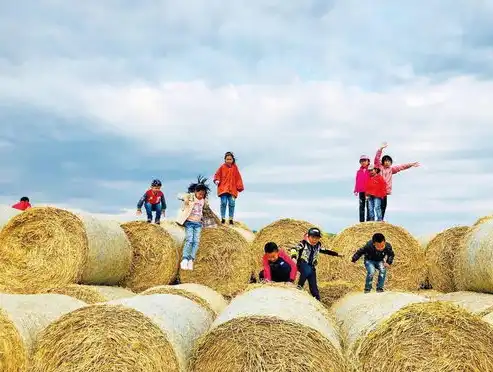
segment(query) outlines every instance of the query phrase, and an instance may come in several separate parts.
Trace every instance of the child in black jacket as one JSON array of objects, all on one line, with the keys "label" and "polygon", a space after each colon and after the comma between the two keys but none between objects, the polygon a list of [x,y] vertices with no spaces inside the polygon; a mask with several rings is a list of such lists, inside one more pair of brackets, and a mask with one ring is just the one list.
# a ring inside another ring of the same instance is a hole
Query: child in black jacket
[{"label": "child in black jacket", "polygon": [[373,279],[376,270],[380,271],[379,272],[377,286],[377,292],[383,292],[387,269],[392,265],[394,258],[394,253],[391,244],[386,242],[384,235],[380,233],[376,233],[366,245],[356,251],[352,258],[352,262],[355,263],[360,257],[364,255],[364,263],[367,273],[364,292],[367,293],[371,292]]}]

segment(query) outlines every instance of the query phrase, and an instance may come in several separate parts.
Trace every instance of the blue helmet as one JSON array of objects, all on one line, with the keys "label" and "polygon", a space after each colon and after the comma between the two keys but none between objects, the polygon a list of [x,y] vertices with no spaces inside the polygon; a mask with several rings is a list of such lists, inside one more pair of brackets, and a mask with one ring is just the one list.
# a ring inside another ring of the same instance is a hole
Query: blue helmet
[{"label": "blue helmet", "polygon": [[161,187],[162,185],[161,181],[158,179],[154,179],[151,184],[151,187]]}]

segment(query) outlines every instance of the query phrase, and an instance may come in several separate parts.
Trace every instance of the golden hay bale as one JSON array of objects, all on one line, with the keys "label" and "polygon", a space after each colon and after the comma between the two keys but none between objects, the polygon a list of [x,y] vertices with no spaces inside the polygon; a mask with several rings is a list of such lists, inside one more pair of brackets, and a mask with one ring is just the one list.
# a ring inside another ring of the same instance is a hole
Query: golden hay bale
[{"label": "golden hay bale", "polygon": [[212,313],[214,317],[224,310],[228,303],[221,294],[206,286],[193,283],[184,283],[186,284],[157,286],[149,289],[141,293],[141,295],[160,294],[176,294],[187,298],[199,304]]},{"label": "golden hay bale", "polygon": [[209,287],[225,296],[231,296],[242,290],[248,285],[251,275],[251,259],[248,242],[238,233],[227,227],[219,227],[215,228],[202,229],[199,247],[194,265],[194,270],[180,270],[180,279],[182,283],[198,283]]},{"label": "golden hay bale", "polygon": [[454,372],[493,371],[493,356],[491,352],[493,345],[493,327],[477,316],[457,306],[441,302],[428,302],[411,304],[394,313],[390,318],[376,327],[362,342],[359,353],[362,371],[381,372],[421,371]]},{"label": "golden hay bale", "polygon": [[118,222],[109,220],[100,220],[88,214],[78,214],[77,216],[82,220],[85,230],[88,242],[88,254],[81,280],[85,284],[93,284],[116,285],[127,275],[130,269],[132,260],[132,248],[128,239],[125,233]]},{"label": "golden hay bale", "polygon": [[123,298],[131,297],[135,295],[134,293],[127,289],[121,287],[111,286],[95,286],[85,285],[72,284],[61,287],[51,288],[46,291],[49,293],[56,293],[66,295],[80,300],[86,303],[91,304]]},{"label": "golden hay bale", "polygon": [[185,231],[184,227],[180,226],[176,221],[165,219],[167,220],[161,220],[161,222],[160,226],[166,230],[172,237],[177,245],[181,247],[183,244],[185,237]]},{"label": "golden hay bale", "polygon": [[10,220],[10,219],[18,215],[22,211],[12,208],[11,206],[5,205],[0,205],[0,231]]},{"label": "golden hay bale", "polygon": [[426,252],[426,259],[428,267],[428,279],[431,287],[439,291],[447,292],[451,292],[455,290],[453,279],[453,273],[456,254],[463,238],[469,229],[467,226],[457,226],[445,230],[435,236],[428,244]]},{"label": "golden hay bale", "polygon": [[461,291],[471,291],[493,293],[493,219],[489,219],[469,229],[460,242],[455,257],[453,277],[456,290]]},{"label": "golden hay bale", "polygon": [[451,302],[454,304],[462,307],[470,312],[480,316],[483,316],[493,311],[493,294],[482,293],[463,291],[453,292],[440,295],[433,298],[437,301]]},{"label": "golden hay bale", "polygon": [[8,222],[0,232],[0,287],[4,292],[35,293],[47,287],[60,286],[78,281],[81,277],[88,250],[88,243],[84,228],[81,220],[73,214],[67,211],[50,207],[33,207],[14,217]]},{"label": "golden hay bale", "polygon": [[88,306],[66,315],[50,325],[40,336],[35,348],[32,372],[81,372],[96,371],[101,372],[122,371],[145,372],[181,372],[186,371],[191,350],[197,338],[206,331],[212,322],[212,316],[203,308],[187,298],[170,294],[155,294],[111,301],[107,303]]},{"label": "golden hay bale", "polygon": [[342,354],[337,328],[326,309],[317,301],[302,291],[279,286],[266,285],[252,287],[234,299],[215,321],[209,331],[198,342],[191,361],[190,370],[194,372],[209,372],[213,371],[230,372],[256,371],[299,372],[303,371],[342,372],[351,371],[349,363]]},{"label": "golden hay bale", "polygon": [[164,229],[157,225],[141,221],[134,221],[125,223],[121,225],[128,237],[133,248],[133,259],[131,269],[129,274],[123,281],[121,286],[128,287],[137,293],[157,285],[169,284],[175,277],[177,272],[179,259],[177,249],[172,237]]},{"label": "golden hay bale", "polygon": [[[337,281],[323,282],[319,282],[318,284],[320,295],[320,300],[326,307],[330,307],[337,301],[349,293],[353,292],[359,289],[356,284],[345,281],[339,280]],[[307,286],[306,288],[307,292],[309,290]]]},{"label": "golden hay bale", "polygon": [[27,370],[33,349],[34,343],[40,334],[48,325],[56,320],[63,315],[86,305],[84,302],[63,295],[49,294],[25,295],[0,294],[0,371],[5,372],[21,372]]},{"label": "golden hay bale", "polygon": [[374,233],[383,233],[387,241],[392,245],[395,255],[394,264],[387,271],[386,287],[389,289],[414,290],[418,289],[426,274],[426,265],[423,251],[415,238],[402,228],[388,223],[376,222],[365,222],[348,228],[337,235],[332,242],[333,247],[338,249],[345,256],[343,260],[333,257],[329,257],[332,264],[328,265],[321,261],[317,268],[319,281],[346,280],[359,285],[359,288],[363,289],[366,272],[363,264],[364,256],[355,264],[350,261],[355,251],[370,241]]}]

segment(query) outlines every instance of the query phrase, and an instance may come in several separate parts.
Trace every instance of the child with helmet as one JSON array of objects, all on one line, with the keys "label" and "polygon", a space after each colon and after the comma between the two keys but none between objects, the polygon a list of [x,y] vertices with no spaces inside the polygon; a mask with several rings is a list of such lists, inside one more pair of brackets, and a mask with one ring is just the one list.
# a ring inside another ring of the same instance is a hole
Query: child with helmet
[{"label": "child with helmet", "polygon": [[137,215],[142,215],[142,206],[144,206],[146,210],[147,216],[147,222],[150,223],[152,222],[152,212],[155,212],[155,223],[160,225],[161,216],[165,216],[166,205],[166,201],[163,193],[161,190],[162,184],[159,179],[154,179],[151,184],[151,187],[143,195],[138,202],[137,207]]}]

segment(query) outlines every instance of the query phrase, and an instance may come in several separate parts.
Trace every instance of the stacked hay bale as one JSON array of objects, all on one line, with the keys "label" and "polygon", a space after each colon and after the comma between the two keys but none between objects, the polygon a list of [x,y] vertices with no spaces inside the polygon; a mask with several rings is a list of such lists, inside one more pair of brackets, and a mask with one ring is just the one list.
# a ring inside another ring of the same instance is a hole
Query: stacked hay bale
[{"label": "stacked hay bale", "polygon": [[379,222],[365,222],[348,228],[337,235],[332,242],[333,249],[338,251],[346,257],[342,260],[334,257],[328,257],[332,262],[328,266],[321,261],[317,268],[319,281],[345,280],[358,285],[363,290],[366,271],[362,262],[363,256],[355,265],[350,261],[355,251],[370,241],[375,233],[383,233],[387,242],[391,243],[395,254],[394,262],[391,268],[387,271],[386,288],[393,289],[418,290],[426,274],[426,266],[424,253],[419,244],[407,231],[400,227],[387,223],[383,224]]},{"label": "stacked hay bale", "polygon": [[347,336],[347,352],[359,362],[359,370],[377,372],[396,372],[405,370],[422,371],[486,371],[493,370],[493,357],[489,351],[493,345],[493,328],[476,316],[457,306],[441,302],[432,302],[415,295],[389,292],[382,294],[361,294],[344,298],[333,307],[337,318],[343,326],[343,330]]},{"label": "stacked hay bale", "polygon": [[185,297],[169,294],[156,294],[111,301],[104,304],[95,304],[72,312],[62,317],[46,328],[39,338],[34,350],[32,372],[65,372],[112,371],[116,369],[120,371],[173,372],[182,372],[187,370],[188,361],[193,345],[198,337],[207,330],[212,321],[211,315],[199,305]]},{"label": "stacked hay bale", "polygon": [[192,283],[186,283],[188,284],[168,285],[153,287],[141,293],[141,295],[162,294],[176,294],[187,298],[197,303],[210,312],[215,317],[224,310],[228,303],[221,294],[206,286]]},{"label": "stacked hay bale", "polygon": [[483,316],[493,311],[493,294],[481,293],[464,291],[460,291],[439,295],[434,297],[434,300],[439,301],[451,302],[458,306],[462,307],[470,312],[480,316]]},{"label": "stacked hay bale", "polygon": [[203,229],[201,235],[199,247],[194,264],[194,270],[180,270],[180,279],[182,283],[198,283],[209,287],[225,296],[232,296],[241,291],[248,285],[251,275],[251,257],[248,243],[241,235],[231,228],[219,226],[220,227]]},{"label": "stacked hay bale", "polygon": [[349,363],[342,354],[337,328],[322,305],[304,292],[286,287],[265,285],[254,286],[234,299],[215,321],[208,333],[203,336],[197,344],[191,363],[190,370],[194,372],[205,372],[216,371],[229,372],[252,371],[269,371],[286,372],[296,371],[345,372],[351,370]]},{"label": "stacked hay bale", "polygon": [[113,286],[94,286],[86,285],[70,284],[62,287],[51,288],[46,291],[49,293],[55,293],[69,296],[81,300],[88,304],[91,304],[135,296],[133,292],[125,288]]},{"label": "stacked hay bale", "polygon": [[429,243],[426,250],[426,257],[428,272],[428,281],[433,289],[444,292],[450,292],[455,291],[454,278],[454,265],[456,254],[459,250],[462,240],[470,228],[466,226],[457,226],[445,230],[435,236]]},{"label": "stacked hay bale", "polygon": [[456,290],[461,291],[475,291],[480,292],[493,293],[493,219],[487,219],[469,229],[462,239],[455,257],[454,269],[453,276]]},{"label": "stacked hay bale", "polygon": [[129,274],[122,280],[122,286],[127,287],[136,292],[140,292],[157,285],[170,284],[176,276],[179,262],[179,258],[176,244],[170,234],[164,229],[157,225],[147,223],[142,221],[126,222],[121,225],[129,240],[133,249],[133,258]]},{"label": "stacked hay bale", "polygon": [[42,331],[50,324],[63,315],[87,305],[83,302],[66,296],[53,294],[24,295],[6,294],[0,294],[0,370],[3,372],[16,372],[28,370],[30,360],[35,342]]},{"label": "stacked hay bale", "polygon": [[[349,293],[359,290],[357,284],[345,281],[339,280],[338,281],[322,282],[318,283],[319,290],[320,296],[320,301],[327,307],[331,307],[335,302]],[[309,291],[308,286],[306,286],[306,290]]]}]

